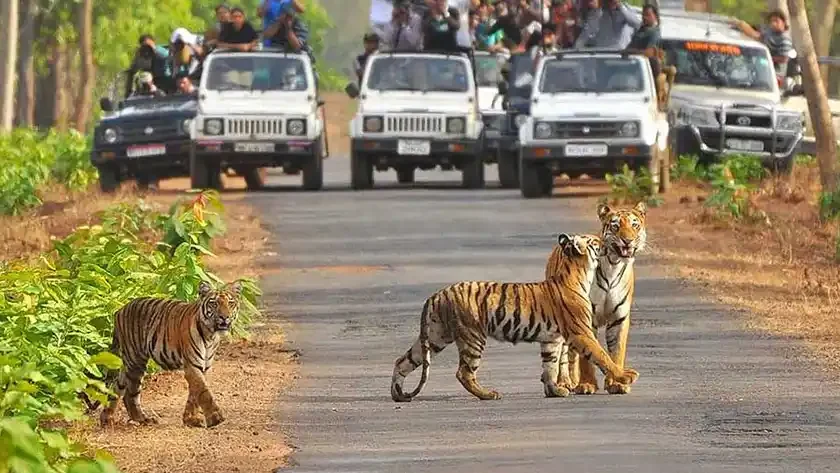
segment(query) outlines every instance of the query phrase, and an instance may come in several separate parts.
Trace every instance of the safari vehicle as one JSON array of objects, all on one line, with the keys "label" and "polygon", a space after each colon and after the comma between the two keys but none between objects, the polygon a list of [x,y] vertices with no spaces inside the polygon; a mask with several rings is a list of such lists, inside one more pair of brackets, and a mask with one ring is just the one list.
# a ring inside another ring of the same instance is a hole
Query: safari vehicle
[{"label": "safari vehicle", "polygon": [[324,102],[319,98],[312,66],[308,55],[283,52],[267,48],[258,51],[246,52],[223,50],[215,50],[205,60],[204,69],[199,88],[198,112],[194,121],[193,134],[194,143],[190,156],[191,182],[195,188],[221,188],[220,171],[230,169],[244,176],[249,190],[264,186],[262,167],[281,167],[288,174],[302,171],[302,183],[305,190],[320,190],[323,183],[323,159],[328,156],[325,121],[323,111]]},{"label": "safari vehicle", "polygon": [[658,191],[661,167],[666,166],[668,127],[664,104],[659,103],[653,74],[647,57],[616,50],[570,50],[540,58],[533,81],[530,113],[519,128],[520,190],[525,198],[548,197],[552,192],[555,175],[566,174],[573,179],[583,174],[598,178],[617,170],[625,163],[633,169],[647,168]]},{"label": "safari vehicle", "polygon": [[767,47],[730,27],[728,17],[677,10],[661,10],[661,44],[667,64],[675,67],[677,72],[670,97],[669,118],[671,129],[671,148],[674,156],[686,154],[698,155],[703,161],[713,161],[722,155],[733,154],[758,155],[766,167],[785,173],[791,170],[795,154],[803,137],[803,112],[784,107],[784,101],[793,91],[780,91],[771,56]]},{"label": "safari vehicle", "polygon": [[374,185],[374,170],[383,171],[392,168],[396,170],[399,183],[413,183],[415,169],[429,170],[439,166],[443,170],[459,169],[462,173],[462,185],[467,188],[480,188],[484,186],[483,131],[471,58],[468,52],[379,52],[369,57],[360,87],[351,82],[345,89],[350,97],[359,100],[357,113],[350,123],[351,151],[351,184],[354,189],[369,189]]},{"label": "safari vehicle", "polygon": [[485,134],[484,144],[485,154],[484,162],[490,164],[498,162],[498,157],[501,150],[500,146],[506,118],[506,113],[502,106],[503,98],[498,91],[498,85],[503,79],[502,70],[509,58],[507,53],[492,53],[485,51],[475,51],[474,55],[476,83],[478,92],[478,101]]},{"label": "safari vehicle", "polygon": [[116,104],[108,97],[100,98],[100,107],[106,114],[95,128],[90,161],[99,171],[101,189],[105,192],[115,191],[121,182],[135,178],[138,186],[144,189],[161,178],[190,176],[189,161],[191,145],[190,133],[191,123],[196,113],[197,103],[195,98],[187,95],[173,95],[164,97],[142,96],[130,97]]},{"label": "safari vehicle", "polygon": [[519,127],[523,124],[530,112],[534,69],[536,61],[535,57],[528,52],[512,54],[502,71],[503,79],[498,85],[498,93],[505,113],[499,140],[497,158],[499,177],[502,188],[519,188],[519,154],[518,145]]}]

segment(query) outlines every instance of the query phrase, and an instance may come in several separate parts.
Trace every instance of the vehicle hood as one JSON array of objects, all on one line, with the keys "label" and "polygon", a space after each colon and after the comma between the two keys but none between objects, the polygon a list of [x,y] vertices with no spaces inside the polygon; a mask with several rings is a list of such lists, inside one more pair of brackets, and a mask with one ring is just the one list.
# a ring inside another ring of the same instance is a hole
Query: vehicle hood
[{"label": "vehicle hood", "polygon": [[575,94],[549,97],[540,97],[537,103],[531,105],[530,115],[537,117],[546,117],[589,118],[634,117],[646,117],[649,112],[650,99],[643,96],[635,95],[631,97],[612,97],[608,99],[587,95],[579,95]]},{"label": "vehicle hood", "polygon": [[235,91],[213,92],[206,91],[204,99],[199,102],[200,111],[204,115],[221,115],[252,114],[256,115],[269,114],[308,115],[311,111],[314,104],[309,98],[314,96],[306,92],[248,91]]},{"label": "vehicle hood", "polygon": [[466,94],[423,92],[369,92],[361,103],[359,111],[363,113],[429,113],[462,114],[468,113],[475,105],[474,101],[469,100],[474,96]]},{"label": "vehicle hood", "polygon": [[190,118],[194,117],[197,111],[197,101],[194,100],[185,102],[177,102],[169,104],[159,104],[153,108],[139,107],[128,105],[124,108],[113,113],[102,117],[101,123],[105,124],[118,122],[135,121],[147,121],[159,118],[165,119],[180,118]]},{"label": "vehicle hood", "polygon": [[[498,94],[498,87],[480,87],[478,90],[478,99],[479,107],[481,111],[495,110],[501,112],[503,111],[502,104],[504,98],[500,96],[496,98]],[[496,99],[494,107],[493,103],[494,97]]]},{"label": "vehicle hood", "polygon": [[670,96],[671,105],[684,104],[690,104],[698,106],[715,108],[723,105],[728,106],[735,103],[742,104],[751,104],[764,106],[777,105],[781,103],[779,94],[771,92],[743,91],[735,89],[727,89],[725,88],[717,89],[709,87],[676,85],[673,89]]}]

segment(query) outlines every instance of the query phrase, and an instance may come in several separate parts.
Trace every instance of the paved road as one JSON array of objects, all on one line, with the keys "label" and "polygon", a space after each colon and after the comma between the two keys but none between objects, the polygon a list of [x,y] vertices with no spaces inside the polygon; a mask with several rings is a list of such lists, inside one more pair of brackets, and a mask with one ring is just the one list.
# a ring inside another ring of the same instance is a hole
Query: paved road
[{"label": "paved road", "polygon": [[[275,237],[271,244],[278,255],[265,262],[279,269],[264,279],[267,306],[290,322],[290,345],[302,351],[302,376],[297,386],[279,403],[292,441],[299,449],[293,459],[295,472],[561,472],[801,472],[840,471],[840,407],[836,387],[791,358],[796,342],[744,333],[733,315],[662,276],[660,270],[643,259],[638,262],[637,294],[629,350],[630,365],[642,374],[630,395],[544,399],[539,379],[540,366],[538,346],[490,343],[479,375],[485,386],[499,389],[504,399],[482,402],[469,395],[456,380],[457,351],[453,344],[435,360],[427,387],[411,404],[392,403],[388,389],[394,361],[416,338],[423,299],[442,286],[462,279],[539,280],[557,231],[590,231],[596,227],[594,211],[577,199],[521,200],[517,191],[494,189],[467,191],[458,189],[459,173],[420,173],[418,180],[452,184],[401,189],[390,171],[388,188],[362,192],[348,191],[348,160],[337,158],[328,160],[327,191],[315,193],[271,191],[249,197],[261,210]],[[272,182],[297,185],[296,178],[274,177]],[[488,179],[495,183],[495,167],[488,167]],[[405,384],[415,386],[416,373]]]}]

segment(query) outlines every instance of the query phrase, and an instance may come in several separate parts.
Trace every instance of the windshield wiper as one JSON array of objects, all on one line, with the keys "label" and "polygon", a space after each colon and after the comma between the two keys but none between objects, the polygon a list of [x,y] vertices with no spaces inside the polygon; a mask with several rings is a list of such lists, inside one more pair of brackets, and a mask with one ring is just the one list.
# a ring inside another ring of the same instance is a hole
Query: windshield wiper
[{"label": "windshield wiper", "polygon": [[439,92],[465,92],[466,90],[462,87],[435,87],[429,90]]}]

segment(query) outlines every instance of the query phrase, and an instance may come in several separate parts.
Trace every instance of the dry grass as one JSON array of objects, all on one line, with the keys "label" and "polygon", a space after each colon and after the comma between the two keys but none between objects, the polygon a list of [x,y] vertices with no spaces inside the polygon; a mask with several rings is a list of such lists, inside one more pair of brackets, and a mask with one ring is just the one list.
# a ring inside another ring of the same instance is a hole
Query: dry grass
[{"label": "dry grass", "polygon": [[697,283],[721,302],[750,310],[746,323],[749,328],[801,339],[813,350],[809,354],[836,371],[840,361],[840,318],[833,308],[834,302],[840,299],[840,267],[834,258],[837,225],[823,224],[819,221],[816,202],[819,186],[818,171],[812,166],[798,168],[791,182],[773,181],[765,183],[752,200],[755,206],[767,214],[769,220],[748,224],[738,224],[715,217],[701,202],[706,193],[700,186],[681,183],[668,196],[664,205],[650,210],[648,221],[651,246],[660,261],[671,268],[672,273]]}]

